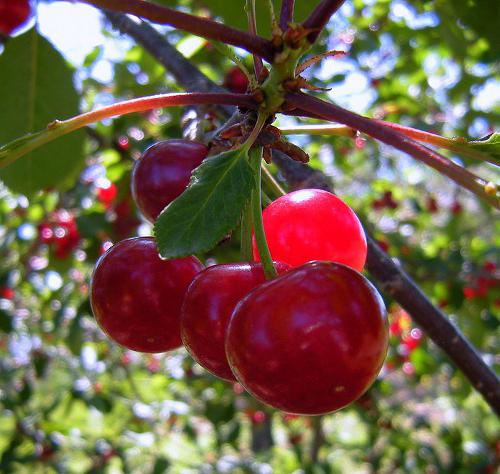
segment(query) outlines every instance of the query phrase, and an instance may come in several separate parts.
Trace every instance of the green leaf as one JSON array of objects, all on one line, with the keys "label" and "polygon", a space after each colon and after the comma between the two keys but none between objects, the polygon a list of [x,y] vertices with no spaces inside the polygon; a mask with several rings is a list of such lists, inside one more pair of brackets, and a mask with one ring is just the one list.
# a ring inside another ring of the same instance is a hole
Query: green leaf
[{"label": "green leaf", "polygon": [[246,151],[239,150],[231,150],[207,159],[194,171],[189,185],[182,195],[166,207],[159,217],[155,225],[155,233],[160,254],[165,258],[177,258],[210,250],[229,232],[236,226],[244,208],[249,199],[254,183],[253,173],[247,159]]},{"label": "green leaf", "polygon": [[[0,58],[0,114],[0,144],[4,144],[23,135],[43,130],[56,119],[62,119],[79,114],[79,96],[73,85],[73,72],[58,51],[44,38],[33,29],[9,42]],[[73,183],[83,165],[83,132],[76,132],[38,150],[31,152],[0,171],[0,179],[14,191],[29,195],[45,188],[67,188]],[[27,139],[19,140],[18,146],[24,144]]]},{"label": "green leaf", "polygon": [[478,150],[489,154],[497,159],[500,159],[500,133],[494,133],[483,139],[474,141],[469,141],[468,145]]}]

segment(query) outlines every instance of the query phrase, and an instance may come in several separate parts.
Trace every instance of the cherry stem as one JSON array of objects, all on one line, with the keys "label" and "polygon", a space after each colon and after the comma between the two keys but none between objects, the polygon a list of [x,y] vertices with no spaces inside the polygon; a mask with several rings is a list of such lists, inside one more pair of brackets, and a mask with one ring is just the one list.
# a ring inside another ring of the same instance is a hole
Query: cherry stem
[{"label": "cherry stem", "polygon": [[262,176],[262,180],[276,197],[286,194],[286,193],[283,189],[275,179],[268,169],[264,163],[262,163],[261,169]]},{"label": "cherry stem", "polygon": [[288,25],[293,21],[294,16],[294,12],[295,0],[282,0],[281,7],[279,25],[282,31],[286,31],[288,29]]},{"label": "cherry stem", "polygon": [[345,0],[323,0],[315,9],[303,23],[303,28],[314,30],[306,37],[311,44],[315,42],[333,14],[341,7]]},{"label": "cherry stem", "polygon": [[272,62],[274,57],[275,49],[271,42],[265,39],[211,20],[182,12],[163,6],[141,0],[78,0],[99,8],[128,14],[132,14],[159,24],[168,25],[207,39],[215,40],[238,47]]},{"label": "cherry stem", "polygon": [[441,173],[447,176],[458,184],[467,189],[496,208],[500,210],[500,200],[497,195],[495,187],[491,193],[488,182],[456,164],[451,160],[436,152],[420,144],[413,139],[390,127],[375,120],[364,117],[335,105],[302,93],[290,93],[285,96],[288,104],[299,108],[305,111],[321,117],[326,120],[343,124],[355,129],[409,154],[416,159],[432,167]]},{"label": "cherry stem", "polygon": [[[246,0],[246,8],[248,20],[248,26],[250,34],[257,36],[257,27],[255,7],[255,0]],[[263,67],[262,59],[257,55],[253,54],[254,68],[256,78],[259,80]]]},{"label": "cherry stem", "polygon": [[380,120],[378,122],[400,132],[409,137],[419,141],[419,142],[426,143],[455,152],[463,156],[491,163],[500,167],[500,160],[486,153],[474,149],[467,145],[467,140],[461,137],[453,138],[444,137],[434,133],[428,132],[394,123]]},{"label": "cherry stem", "polygon": [[261,172],[262,148],[251,150],[250,157],[250,164],[254,170],[255,182],[255,187],[252,193],[251,202],[252,211],[253,215],[254,233],[258,251],[266,279],[274,279],[277,275],[267,243],[263,223],[262,212],[261,189]]},{"label": "cherry stem", "polygon": [[250,201],[245,208],[242,215],[241,224],[241,244],[240,242],[241,253],[244,260],[249,262],[253,261],[252,244],[252,234],[253,226],[252,207]]},{"label": "cherry stem", "polygon": [[349,127],[341,125],[329,125],[320,124],[316,125],[302,125],[289,127],[285,127],[279,128],[281,134],[286,135],[295,135],[306,134],[311,135],[334,136],[344,136],[353,138],[357,136],[357,131]]},{"label": "cherry stem", "polygon": [[62,136],[91,124],[105,119],[130,113],[165,107],[210,104],[235,105],[250,108],[257,108],[257,105],[250,94],[219,93],[175,93],[173,94],[163,94],[133,99],[121,102],[79,115],[63,121],[56,120],[48,125],[46,129],[35,133],[29,134],[0,147],[0,169],[12,163],[27,153]]},{"label": "cherry stem", "polygon": [[[455,152],[463,156],[491,163],[500,167],[500,160],[486,153],[471,148],[463,138],[448,138],[436,134],[389,122],[376,120],[378,122],[400,132],[406,136],[414,139],[422,143],[426,143]],[[311,135],[356,137],[358,131],[350,127],[338,125],[331,125],[316,124],[312,125],[302,125],[280,128],[280,132],[284,135],[306,134]]]}]

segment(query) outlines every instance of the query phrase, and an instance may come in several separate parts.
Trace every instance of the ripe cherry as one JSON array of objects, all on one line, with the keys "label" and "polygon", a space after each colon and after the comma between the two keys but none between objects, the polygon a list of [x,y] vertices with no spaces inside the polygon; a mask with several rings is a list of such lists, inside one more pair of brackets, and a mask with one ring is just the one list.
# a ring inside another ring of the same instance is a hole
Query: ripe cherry
[{"label": "ripe cherry", "polygon": [[8,36],[25,23],[29,18],[31,11],[30,0],[0,0],[0,34]]},{"label": "ripe cherry", "polygon": [[162,260],[159,256],[154,238],[148,237],[139,237],[121,241],[109,249],[98,261],[94,270],[91,282],[91,304],[94,315],[101,329],[112,339],[128,349],[143,352],[164,352],[181,346],[180,331],[180,310],[186,290],[196,274],[204,267],[195,257],[167,260]]},{"label": "ripe cherry", "polygon": [[206,146],[197,142],[181,139],[176,139],[159,142],[148,148],[135,165],[132,176],[132,193],[139,209],[151,221],[155,221],[161,211],[184,191],[188,184],[192,171],[206,158],[208,151]]},{"label": "ripe cherry", "polygon": [[233,373],[248,392],[264,403],[290,413],[314,415],[335,411],[358,399],[374,381],[382,366],[388,346],[388,331],[385,307],[379,294],[367,279],[347,266],[331,262],[310,262],[259,286],[242,299],[235,309],[229,323],[226,340],[226,354]]},{"label": "ripe cherry", "polygon": [[[198,274],[189,287],[184,300],[181,315],[181,337],[186,348],[193,358],[208,371],[221,378],[231,381],[236,381],[227,362],[224,346],[227,326],[231,315],[237,303],[253,289],[266,281],[261,264],[255,263],[235,263],[216,265],[207,268]],[[289,270],[289,265],[278,263],[276,267],[279,274]]]},{"label": "ripe cherry", "polygon": [[56,258],[64,261],[78,245],[81,238],[74,215],[69,211],[65,209],[60,209],[50,214],[49,219],[38,226],[40,242],[50,245]]},{"label": "ripe cherry", "polygon": [[103,185],[96,188],[96,194],[98,201],[102,203],[105,207],[109,207],[114,201],[118,194],[118,189],[115,184],[111,182],[107,182],[107,183]]},{"label": "ripe cherry", "polygon": [[244,93],[247,91],[249,83],[247,76],[243,73],[239,67],[235,66],[226,73],[224,81],[224,85],[230,92],[237,93]]},{"label": "ripe cherry", "polygon": [[[344,264],[361,272],[365,262],[367,253],[366,238],[361,224],[352,209],[336,196],[326,191],[315,189],[305,189],[290,193],[275,200],[263,212],[264,227],[268,245],[273,259],[295,266],[314,260],[328,260]],[[253,247],[253,253],[256,260],[260,260],[254,238]]]}]

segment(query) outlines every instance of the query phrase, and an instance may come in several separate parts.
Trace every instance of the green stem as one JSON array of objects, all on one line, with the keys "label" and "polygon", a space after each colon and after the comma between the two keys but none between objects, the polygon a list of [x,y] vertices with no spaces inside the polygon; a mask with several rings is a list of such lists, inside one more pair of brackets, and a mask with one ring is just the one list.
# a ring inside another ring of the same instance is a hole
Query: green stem
[{"label": "green stem", "polygon": [[267,186],[272,193],[275,199],[286,194],[286,193],[276,180],[274,178],[263,162],[262,165],[262,177],[263,181]]},{"label": "green stem", "polygon": [[120,115],[163,107],[209,104],[217,104],[247,106],[253,109],[256,105],[250,94],[214,93],[175,93],[171,94],[163,94],[128,100],[85,113],[63,121],[56,120],[49,124],[44,130],[26,135],[0,147],[0,169],[12,163],[24,155],[60,137],[98,121]]},{"label": "green stem", "polygon": [[252,242],[252,237],[253,223],[251,203],[248,203],[243,212],[241,223],[241,253],[244,260],[249,262],[253,261]]},{"label": "green stem", "polygon": [[[489,162],[498,166],[500,165],[500,161],[495,157],[472,148],[465,139],[459,138],[448,138],[436,134],[389,122],[378,120],[374,120],[377,122],[387,126],[401,133],[422,143],[426,143],[441,148],[449,150],[463,156],[482,161]],[[355,137],[357,133],[356,130],[350,127],[338,125],[299,125],[297,126],[280,128],[280,132],[284,135],[298,135],[303,134],[329,136],[338,136]]]},{"label": "green stem", "polygon": [[254,225],[254,233],[257,246],[266,279],[272,279],[276,277],[277,273],[274,267],[271,255],[267,243],[263,223],[262,214],[261,191],[261,157],[262,149],[252,150],[250,157],[250,163],[254,171],[255,181],[255,187],[253,193],[252,191],[251,203]]},{"label": "green stem", "polygon": [[338,136],[355,137],[357,132],[351,128],[346,126],[338,125],[300,125],[293,127],[286,127],[280,128],[281,134],[286,135],[293,135],[306,134],[311,135],[334,136]]}]

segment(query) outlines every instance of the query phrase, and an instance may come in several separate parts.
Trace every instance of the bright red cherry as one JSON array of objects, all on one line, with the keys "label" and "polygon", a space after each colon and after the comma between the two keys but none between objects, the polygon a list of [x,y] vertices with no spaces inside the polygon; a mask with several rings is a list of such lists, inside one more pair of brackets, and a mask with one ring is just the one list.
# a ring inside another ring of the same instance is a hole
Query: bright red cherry
[{"label": "bright red cherry", "polygon": [[264,403],[290,413],[314,415],[332,412],[346,406],[361,396],[374,381],[382,366],[388,346],[388,331],[385,307],[379,294],[367,279],[349,267],[331,262],[310,262],[259,286],[242,299],[233,312],[227,331],[226,354],[233,373],[248,392]]},{"label": "bright red cherry", "polygon": [[[273,202],[263,211],[264,227],[268,245],[273,259],[295,266],[314,260],[324,260],[333,261],[344,264],[359,271],[363,269],[367,253],[366,239],[361,223],[352,209],[336,196],[329,192],[317,189],[304,189],[284,195]],[[254,238],[253,251],[256,260],[260,260]]]},{"label": "bright red cherry", "polygon": [[30,0],[0,0],[0,34],[8,36],[27,21],[31,12]]},{"label": "bright red cherry", "polygon": [[109,207],[118,195],[118,188],[114,183],[110,182],[105,185],[96,188],[96,193],[98,201],[102,203],[104,206]]},{"label": "bright red cherry", "polygon": [[[196,361],[211,373],[221,378],[232,381],[236,380],[227,362],[224,345],[227,326],[231,315],[238,302],[253,289],[266,281],[261,264],[255,263],[234,263],[215,265],[207,268],[198,274],[189,287],[184,300],[181,315],[181,334],[182,340],[187,350]],[[276,267],[279,274],[287,271],[290,267],[285,264],[278,263]]]},{"label": "bright red cherry", "polygon": [[184,191],[188,184],[192,171],[206,158],[208,151],[207,147],[201,143],[182,139],[177,139],[159,142],[148,148],[135,165],[132,176],[132,192],[137,205],[146,218],[154,222],[161,211]]},{"label": "bright red cherry", "polygon": [[164,352],[181,346],[180,329],[180,310],[186,290],[196,274],[204,267],[195,257],[167,260],[162,260],[159,256],[155,241],[150,237],[139,237],[121,241],[109,249],[98,261],[94,270],[91,283],[91,304],[94,315],[101,329],[112,339],[128,349],[143,352]]},{"label": "bright red cherry", "polygon": [[224,85],[230,92],[237,93],[244,93],[247,91],[249,83],[247,76],[244,74],[238,66],[235,66],[226,73],[224,81]]}]

